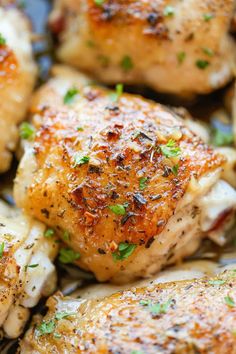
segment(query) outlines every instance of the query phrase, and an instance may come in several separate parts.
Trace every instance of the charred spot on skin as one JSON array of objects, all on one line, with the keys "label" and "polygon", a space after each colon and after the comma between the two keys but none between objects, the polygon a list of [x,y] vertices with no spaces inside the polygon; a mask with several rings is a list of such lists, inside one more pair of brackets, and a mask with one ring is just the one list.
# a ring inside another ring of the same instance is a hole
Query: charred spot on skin
[{"label": "charred spot on skin", "polygon": [[162,176],[165,177],[169,177],[172,172],[172,169],[168,166],[164,166],[164,170]]},{"label": "charred spot on skin", "polygon": [[50,213],[46,208],[42,208],[44,209],[41,209],[41,212],[48,220]]},{"label": "charred spot on skin", "polygon": [[136,214],[132,212],[128,212],[121,220],[121,225],[124,226],[129,219],[135,215]]},{"label": "charred spot on skin", "polygon": [[101,168],[102,167],[91,165],[89,165],[88,172],[90,174],[101,174],[103,172]]},{"label": "charred spot on skin", "polygon": [[162,18],[158,12],[156,12],[152,11],[154,12],[149,13],[147,17],[147,21],[151,26],[155,26],[160,18]]},{"label": "charred spot on skin", "polygon": [[97,249],[99,250],[97,250],[99,254],[104,255],[106,254],[106,251],[104,249],[100,248]]},{"label": "charred spot on skin", "polygon": [[155,239],[153,238],[155,237],[151,237],[147,242],[145,246],[146,249],[150,248]]},{"label": "charred spot on skin", "polygon": [[113,191],[112,190],[111,199],[114,200],[115,200],[119,198],[119,194],[117,192]]}]

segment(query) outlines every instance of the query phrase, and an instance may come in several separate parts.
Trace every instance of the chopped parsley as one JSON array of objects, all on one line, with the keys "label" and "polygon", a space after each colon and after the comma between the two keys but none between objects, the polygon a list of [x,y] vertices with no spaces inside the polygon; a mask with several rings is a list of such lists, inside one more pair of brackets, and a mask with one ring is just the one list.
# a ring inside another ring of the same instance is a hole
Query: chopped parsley
[{"label": "chopped parsley", "polygon": [[[212,140],[212,144],[219,147],[222,146],[227,146],[231,145],[234,141],[233,131],[232,131],[231,127],[228,129],[220,129],[218,127],[214,127],[212,131],[211,140]],[[223,126],[221,127],[223,128]]]},{"label": "chopped parsley", "polygon": [[177,143],[173,140],[171,139],[164,145],[160,145],[160,149],[162,153],[165,157],[170,158],[179,156],[181,150],[180,149],[176,144]]},{"label": "chopped parsley", "polygon": [[55,318],[56,320],[60,320],[68,317],[76,315],[76,313],[74,312],[67,312],[63,311],[65,312],[58,312],[55,314]]},{"label": "chopped parsley", "polygon": [[23,122],[20,126],[20,137],[23,139],[32,140],[34,138],[35,134],[35,129],[31,124],[27,122]]},{"label": "chopped parsley", "polygon": [[235,307],[236,304],[235,303],[233,299],[231,298],[233,297],[227,296],[224,298],[226,304],[230,307]]},{"label": "chopped parsley", "polygon": [[210,48],[205,47],[201,49],[203,50],[203,52],[210,57],[214,56],[214,51]]},{"label": "chopped parsley", "polygon": [[49,228],[46,230],[45,229],[44,236],[44,237],[49,238],[53,237],[55,232],[54,231],[53,229]]},{"label": "chopped parsley", "polygon": [[5,244],[3,241],[0,245],[0,260],[3,256],[5,246]]},{"label": "chopped parsley", "polygon": [[121,62],[121,68],[122,66],[123,70],[128,71],[132,69],[133,69],[133,62],[131,58],[132,57],[130,57],[126,55],[127,56],[124,56]]},{"label": "chopped parsley", "polygon": [[128,207],[128,203],[123,203],[125,204],[117,204],[109,206],[108,207],[114,214],[119,215],[125,215],[126,213],[126,208]]},{"label": "chopped parsley", "polygon": [[214,15],[210,13],[206,13],[204,14],[203,15],[203,19],[207,22],[209,22],[212,18],[213,20]]},{"label": "chopped parsley", "polygon": [[79,131],[83,131],[85,130],[81,127],[77,127],[76,130]]},{"label": "chopped parsley", "polygon": [[147,187],[147,183],[148,179],[147,177],[141,177],[139,180],[139,189],[142,190],[143,190]]},{"label": "chopped parsley", "polygon": [[2,35],[0,32],[0,45],[5,45],[6,44],[6,40]]},{"label": "chopped parsley", "polygon": [[53,332],[55,328],[55,322],[52,320],[48,320],[50,321],[43,321],[37,328],[39,337],[40,336],[45,335],[45,334],[49,334],[53,333]]},{"label": "chopped parsley", "polygon": [[53,337],[54,335],[54,338],[58,339],[62,337],[63,336],[59,333],[54,333]]},{"label": "chopped parsley", "polygon": [[125,242],[121,242],[118,247],[117,251],[113,252],[112,255],[113,259],[116,261],[122,261],[126,259],[133,253],[137,246],[138,245],[132,244],[130,244]]},{"label": "chopped parsley", "polygon": [[154,315],[158,315],[167,313],[167,311],[172,301],[170,298],[167,302],[163,303],[158,303],[154,304],[150,301],[152,300],[142,300],[140,301],[140,305],[145,306],[147,306],[149,311]]},{"label": "chopped parsley", "polygon": [[66,241],[70,240],[70,235],[68,231],[64,231],[63,234],[63,239]]},{"label": "chopped parsley", "polygon": [[199,69],[203,70],[207,68],[210,64],[210,62],[206,60],[200,59],[196,61],[196,65]]},{"label": "chopped parsley", "polygon": [[102,6],[104,4],[105,0],[94,0],[94,3],[98,6]]},{"label": "chopped parsley", "polygon": [[214,280],[210,280],[207,282],[211,285],[221,285],[225,284],[226,281],[221,279],[218,279]]},{"label": "chopped parsley", "polygon": [[28,268],[35,268],[39,266],[39,264],[32,264],[28,265],[25,265],[25,272],[26,272]]},{"label": "chopped parsley", "polygon": [[80,253],[78,252],[76,252],[69,248],[61,248],[59,252],[59,261],[64,264],[67,264],[72,263],[80,258]]},{"label": "chopped parsley", "polygon": [[66,105],[73,103],[76,96],[79,92],[77,88],[73,87],[74,88],[70,88],[66,93],[64,97],[64,104],[68,104]]},{"label": "chopped parsley", "polygon": [[132,354],[145,354],[143,352],[138,350],[135,350],[130,353]]},{"label": "chopped parsley", "polygon": [[175,11],[174,7],[170,6],[166,6],[164,9],[163,13],[165,17],[170,17],[174,16],[175,12]]},{"label": "chopped parsley", "polygon": [[123,84],[120,84],[120,83],[116,85],[115,89],[116,91],[110,94],[110,98],[113,102],[117,102],[121,95],[122,95],[123,91]]},{"label": "chopped parsley", "polygon": [[88,163],[90,159],[91,158],[85,155],[83,156],[82,157],[80,153],[76,153],[78,154],[75,154],[74,159],[74,166],[72,167],[75,167],[79,165],[83,165]]},{"label": "chopped parsley", "polygon": [[182,64],[186,58],[186,53],[184,51],[180,51],[182,52],[177,53],[177,58],[179,63]]},{"label": "chopped parsley", "polygon": [[179,165],[177,164],[173,166],[171,170],[172,170],[172,172],[176,177],[178,175]]}]

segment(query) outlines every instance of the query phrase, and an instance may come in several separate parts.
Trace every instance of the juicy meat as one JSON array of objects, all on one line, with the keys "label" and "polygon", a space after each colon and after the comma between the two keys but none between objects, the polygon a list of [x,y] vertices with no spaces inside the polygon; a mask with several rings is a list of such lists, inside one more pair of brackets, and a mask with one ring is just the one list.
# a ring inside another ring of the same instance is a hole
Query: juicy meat
[{"label": "juicy meat", "polygon": [[235,65],[235,44],[229,33],[230,23],[234,14],[235,0],[212,0],[208,1],[180,0],[156,0],[152,1],[140,0],[105,0],[98,6],[94,0],[56,0],[51,17],[50,24],[59,41],[58,57],[63,61],[77,67],[87,73],[91,74],[102,82],[109,83],[125,82],[131,84],[146,84],[159,91],[181,95],[208,93],[222,86],[232,78]]},{"label": "juicy meat", "polygon": [[31,32],[28,21],[21,12],[13,8],[6,10],[0,7],[0,84],[0,130],[1,134],[0,145],[0,173],[5,171],[9,168],[12,156],[12,153],[15,149],[18,138],[18,131],[17,126],[24,116],[26,112],[28,101],[34,85],[36,77],[36,66],[33,60],[30,37]]},{"label": "juicy meat", "polygon": [[49,296],[55,290],[56,284],[56,277],[55,268],[52,262],[56,256],[58,247],[54,239],[48,239],[44,237],[45,226],[39,222],[18,212],[5,208],[1,205],[4,216],[0,215],[0,330],[6,337],[16,338],[21,334],[30,314],[29,309],[37,304],[39,300],[42,296]]},{"label": "juicy meat", "polygon": [[[171,282],[142,288],[134,288],[97,300],[84,300],[64,298],[59,294],[49,299],[47,304],[49,308],[47,315],[42,319],[38,318],[21,343],[21,354],[51,352],[56,353],[95,353],[100,354],[117,353],[124,354],[128,353],[163,354],[184,354],[195,353],[204,354],[209,353],[216,354],[236,352],[236,337],[234,331],[236,324],[236,296],[234,291],[236,284],[235,271],[229,271],[221,274],[216,278],[205,278],[197,280]],[[46,333],[41,329],[46,327],[52,329]]]},{"label": "juicy meat", "polygon": [[[114,282],[127,282],[132,279],[153,274],[165,265],[194,252],[201,238],[211,231],[216,239],[218,234],[222,237],[226,223],[236,205],[236,192],[226,183],[218,180],[224,159],[205,144],[186,127],[180,118],[168,109],[158,104],[133,95],[123,94],[119,97],[115,93],[100,87],[84,85],[86,80],[75,73],[67,69],[61,68],[56,71],[58,75],[36,93],[31,108],[32,118],[36,131],[35,141],[31,145],[27,145],[26,151],[19,167],[15,185],[15,196],[18,206],[22,207],[29,213],[57,230],[66,243],[77,252],[78,264],[83,268],[94,272],[97,278],[102,281],[110,279]],[[64,104],[63,100],[68,96],[68,88],[78,89],[78,94],[74,95],[72,102]],[[205,198],[209,194],[210,207],[214,206],[214,213],[210,213]],[[204,202],[204,210],[200,207]]]}]

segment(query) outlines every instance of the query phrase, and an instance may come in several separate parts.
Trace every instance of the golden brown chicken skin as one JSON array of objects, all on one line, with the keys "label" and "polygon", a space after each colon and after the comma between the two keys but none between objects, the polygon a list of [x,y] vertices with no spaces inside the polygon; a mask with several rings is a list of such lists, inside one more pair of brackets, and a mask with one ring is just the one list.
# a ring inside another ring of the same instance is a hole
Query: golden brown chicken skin
[{"label": "golden brown chicken skin", "polygon": [[101,354],[114,353],[127,354],[136,353],[154,354],[158,353],[169,354],[174,353],[178,354],[197,353],[204,354],[209,353],[216,354],[236,352],[236,338],[235,334],[236,318],[235,271],[228,271],[216,278],[205,278],[198,280],[173,282],[141,288],[135,288],[98,300],[82,300],[69,298],[56,295],[48,300],[47,304],[49,308],[47,315],[42,319],[38,318],[36,322],[27,333],[21,344],[21,354],[50,352],[57,353],[97,353]]},{"label": "golden brown chicken skin", "polygon": [[[224,182],[219,183],[220,167],[225,160],[205,144],[186,127],[179,117],[165,107],[137,96],[126,94],[121,95],[97,86],[85,85],[86,79],[75,72],[64,68],[58,68],[56,76],[36,93],[31,107],[32,121],[36,131],[35,140],[28,145],[19,167],[15,185],[15,198],[19,206],[29,213],[58,231],[62,238],[75,252],[69,256],[71,260],[77,260],[80,266],[95,273],[96,277],[102,281],[111,279],[116,282],[127,282],[132,279],[153,274],[166,264],[193,252],[201,239],[208,231],[222,235],[225,221],[235,207],[236,198],[234,190]],[[220,207],[220,211],[211,217],[206,204],[213,196],[214,210]],[[68,255],[68,250],[63,250],[62,258]]]},{"label": "golden brown chicken skin", "polygon": [[10,166],[12,154],[16,147],[18,139],[18,131],[17,126],[24,117],[32,90],[35,82],[37,69],[33,59],[31,44],[31,30],[29,22],[21,12],[14,8],[5,9],[0,7],[0,130],[1,134],[0,145],[0,173],[6,171]]},{"label": "golden brown chicken skin", "polygon": [[229,81],[234,74],[235,58],[235,45],[229,33],[230,23],[233,17],[235,4],[234,0],[189,1],[169,0],[160,1],[132,0],[127,1],[119,0],[106,0],[97,2],[93,0],[56,0],[50,22],[52,30],[56,33],[59,41],[58,55],[61,60],[80,69],[92,75],[102,82],[109,83],[123,82],[133,84],[146,84],[159,91],[181,95],[208,93],[220,87]]}]

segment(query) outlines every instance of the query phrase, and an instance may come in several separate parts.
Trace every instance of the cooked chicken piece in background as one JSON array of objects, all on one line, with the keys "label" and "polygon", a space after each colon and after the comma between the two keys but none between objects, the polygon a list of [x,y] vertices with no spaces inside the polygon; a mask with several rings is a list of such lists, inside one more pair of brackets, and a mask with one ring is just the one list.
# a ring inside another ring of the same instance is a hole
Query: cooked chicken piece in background
[{"label": "cooked chicken piece in background", "polygon": [[4,9],[0,7],[0,130],[1,134],[0,145],[0,173],[5,171],[9,168],[12,156],[12,153],[15,149],[18,138],[18,131],[17,126],[25,115],[30,95],[33,89],[36,77],[36,66],[33,60],[30,35],[31,31],[29,22],[21,12],[14,8]]},{"label": "cooked chicken piece in background", "polygon": [[[69,294],[74,298],[87,299],[96,299],[111,295],[117,292],[126,290],[130,289],[134,287],[136,288],[145,287],[158,284],[178,281],[198,279],[202,278],[206,276],[213,277],[221,273],[226,270],[232,270],[236,269],[235,257],[230,264],[224,266],[219,263],[208,260],[204,260],[186,261],[179,265],[170,267],[165,270],[160,272],[152,277],[148,279],[144,279],[134,282],[127,284],[118,285],[107,283],[93,284],[81,287],[74,291]],[[63,294],[66,295],[66,287],[64,293],[64,289],[62,289]]]},{"label": "cooked chicken piece in background", "polygon": [[165,0],[161,1],[131,0],[125,1],[119,0],[107,1],[83,0],[79,1],[69,0],[55,0],[50,22],[51,29],[56,34],[59,41],[58,58],[64,62],[77,67],[81,70],[92,75],[102,82],[113,84],[119,82],[134,84],[145,84],[158,91],[180,95],[205,94],[225,85],[233,77],[235,70],[235,44],[229,33],[230,24],[233,17],[235,4],[234,0],[197,1],[183,0]]},{"label": "cooked chicken piece in background", "polygon": [[58,353],[119,353],[124,354],[129,353],[162,354],[181,353],[212,353],[216,354],[227,353],[236,353],[236,337],[234,331],[236,324],[236,298],[234,289],[236,285],[235,271],[228,271],[215,278],[205,278],[198,280],[172,282],[141,288],[133,288],[99,300],[80,300],[67,297],[63,298],[60,294],[56,295],[48,300],[47,304],[49,308],[47,315],[43,319],[38,317],[21,342],[20,354],[49,352]]},{"label": "cooked chicken piece in background", "polygon": [[117,283],[128,282],[140,277],[148,277],[154,274],[164,266],[194,252],[203,236],[209,236],[223,244],[226,227],[233,214],[236,204],[236,192],[227,183],[219,179],[224,158],[216,153],[189,130],[177,115],[165,107],[137,96],[112,92],[100,87],[86,85],[86,78],[69,69],[59,67],[55,69],[56,77],[43,87],[36,93],[31,107],[32,119],[36,131],[35,140],[28,144],[23,158],[20,164],[15,184],[15,198],[19,207],[58,231],[63,239],[73,250],[64,249],[60,251],[64,262],[75,261],[84,269],[92,271],[100,282],[110,280]]},{"label": "cooked chicken piece in background", "polygon": [[44,236],[45,227],[42,223],[35,220],[20,213],[16,209],[13,217],[13,210],[7,207],[1,201],[1,211],[4,215],[0,214],[0,328],[1,334],[11,338],[16,338],[21,334],[30,314],[29,308],[35,306],[42,296],[49,296],[56,289],[56,275],[55,268],[52,262],[56,256],[58,247],[54,237],[50,239]]}]

